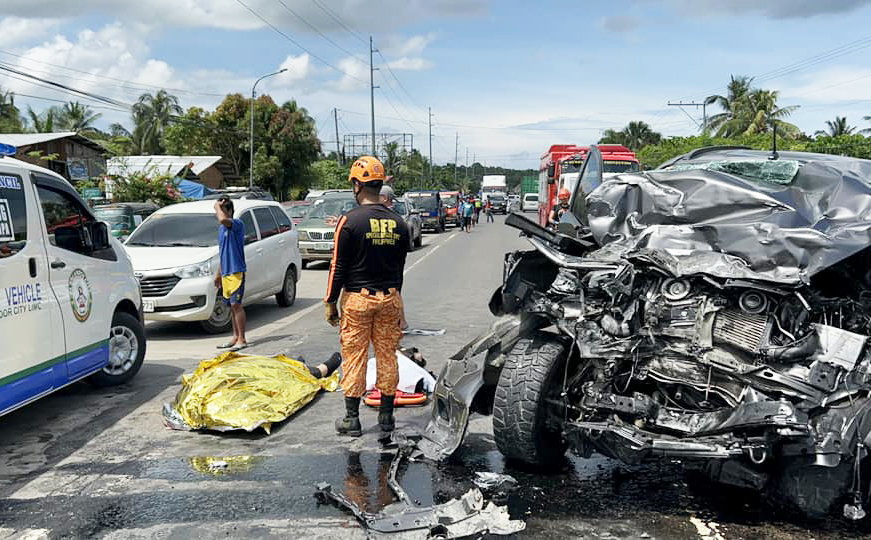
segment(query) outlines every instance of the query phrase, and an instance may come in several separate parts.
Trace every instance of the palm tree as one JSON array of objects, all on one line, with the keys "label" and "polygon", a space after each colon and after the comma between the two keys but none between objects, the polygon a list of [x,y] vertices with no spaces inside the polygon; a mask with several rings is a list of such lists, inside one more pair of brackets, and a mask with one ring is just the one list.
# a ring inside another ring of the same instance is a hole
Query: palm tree
[{"label": "palm tree", "polygon": [[[871,128],[867,128],[860,130],[860,132],[858,133],[865,134],[871,133]],[[863,120],[867,121],[871,121],[871,116],[865,116],[864,115]]]},{"label": "palm tree", "polygon": [[738,114],[736,118],[739,122],[734,127],[741,127],[746,126],[741,134],[748,135],[771,132],[772,127],[776,125],[780,134],[789,137],[794,137],[800,133],[800,129],[796,126],[783,120],[800,107],[792,106],[779,107],[777,103],[779,92],[760,89],[754,89],[747,97],[747,108]]},{"label": "palm tree", "polygon": [[638,151],[650,144],[658,144],[662,139],[661,134],[653,131],[648,124],[642,121],[630,121],[628,125],[618,132],[612,129],[605,130],[599,140],[599,144],[618,144],[626,146],[634,151]]},{"label": "palm tree", "polygon": [[22,131],[20,113],[19,109],[15,106],[14,99],[14,93],[11,91],[5,91],[0,87],[0,132],[5,133],[16,133]]},{"label": "palm tree", "polygon": [[715,104],[719,105],[724,112],[712,116],[707,119],[707,124],[704,129],[715,130],[719,132],[728,130],[725,126],[736,114],[741,108],[751,91],[751,85],[753,78],[744,76],[738,76],[732,75],[729,82],[726,95],[712,95],[707,97],[704,101],[705,105]]},{"label": "palm tree", "polygon": [[54,131],[54,123],[58,115],[58,110],[54,107],[50,107],[41,113],[37,113],[28,105],[28,116],[32,125],[33,130],[38,133],[50,133]]},{"label": "palm tree", "polygon": [[118,123],[114,123],[109,126],[109,134],[114,137],[130,137],[131,135],[130,131],[125,128],[122,124]]},{"label": "palm tree", "polygon": [[831,136],[833,137],[841,135],[851,135],[856,128],[848,125],[846,117],[842,117],[836,116],[834,121],[826,121],[827,130],[819,130],[815,132],[815,136]]},{"label": "palm tree", "polygon": [[99,113],[93,113],[88,105],[77,102],[68,102],[64,104],[60,112],[60,122],[65,129],[79,133],[87,131],[92,131],[96,128],[92,124],[103,115]]},{"label": "palm tree", "polygon": [[132,116],[135,127],[132,136],[135,150],[142,154],[149,155],[159,154],[163,151],[162,142],[162,137],[165,129],[171,121],[173,116],[181,115],[183,111],[176,96],[169,94],[164,90],[160,90],[155,94],[145,93],[141,95],[138,101],[133,107]]}]

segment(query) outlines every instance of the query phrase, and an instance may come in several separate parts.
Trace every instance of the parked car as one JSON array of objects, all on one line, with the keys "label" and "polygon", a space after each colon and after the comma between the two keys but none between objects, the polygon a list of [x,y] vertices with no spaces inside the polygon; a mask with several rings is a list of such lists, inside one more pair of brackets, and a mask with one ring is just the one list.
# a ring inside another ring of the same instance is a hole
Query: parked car
[{"label": "parked car", "polygon": [[299,225],[313,206],[312,201],[293,201],[282,203],[285,211],[294,224],[295,225]]},{"label": "parked car", "polygon": [[505,195],[499,194],[485,193],[484,204],[489,200],[491,207],[491,212],[494,213],[508,214],[508,201]]},{"label": "parked car", "polygon": [[411,200],[420,213],[424,229],[428,229],[438,233],[444,232],[446,224],[446,210],[441,201],[440,193],[437,191],[411,191],[405,193],[405,197]]},{"label": "parked car", "polygon": [[[214,200],[173,204],[152,214],[130,237],[125,244],[141,286],[145,318],[149,320],[196,321],[209,333],[227,332],[232,326],[229,308],[215,289],[214,280],[218,267],[218,223],[214,213]],[[297,231],[279,203],[273,201],[242,199],[234,202],[236,216],[245,226],[245,256],[247,265],[244,304],[251,304],[273,294],[281,307],[289,307],[295,302],[297,284],[302,266],[297,241]]]},{"label": "parked car", "polygon": [[312,261],[324,260],[328,261],[332,258],[334,233],[339,217],[358,205],[353,193],[349,190],[327,193],[321,197],[313,200],[313,206],[299,226],[299,247],[302,258],[302,267],[304,268]]},{"label": "parked car", "polygon": [[244,187],[232,187],[221,190],[211,190],[215,192],[203,197],[203,200],[215,200],[225,196],[235,200],[238,199],[245,199],[266,200],[270,201],[274,200],[271,194],[266,191],[256,187],[252,189]]},{"label": "parked car", "polygon": [[131,202],[129,203],[116,203],[97,206],[93,208],[94,215],[98,220],[106,222],[110,228],[110,233],[115,237],[122,241],[126,240],[133,231],[149,216],[161,207],[153,203],[149,202],[141,203]]},{"label": "parked car", "polygon": [[460,191],[443,191],[439,193],[442,203],[445,208],[446,220],[446,225],[454,225],[458,227],[462,227],[462,218],[459,214]]},{"label": "parked car", "polygon": [[350,189],[327,189],[325,190],[310,190],[304,199],[307,201],[315,201],[320,199],[328,194],[339,193],[351,193],[354,191]]},{"label": "parked car", "polygon": [[397,199],[394,203],[393,210],[401,216],[408,226],[410,239],[409,251],[413,251],[417,247],[421,247],[422,243],[422,222],[419,211],[415,208],[409,199]]},{"label": "parked car", "polygon": [[127,382],[138,372],[144,359],[146,343],[138,287],[129,258],[120,243],[109,234],[108,226],[96,218],[76,191],[64,178],[49,170],[12,158],[14,147],[0,144],[0,289],[0,340],[4,348],[0,362],[0,416],[85,377],[95,385],[112,385]]},{"label": "parked car", "polygon": [[530,211],[538,211],[539,206],[538,195],[537,193],[528,193],[523,195],[523,199],[521,205],[521,211],[525,212]]}]

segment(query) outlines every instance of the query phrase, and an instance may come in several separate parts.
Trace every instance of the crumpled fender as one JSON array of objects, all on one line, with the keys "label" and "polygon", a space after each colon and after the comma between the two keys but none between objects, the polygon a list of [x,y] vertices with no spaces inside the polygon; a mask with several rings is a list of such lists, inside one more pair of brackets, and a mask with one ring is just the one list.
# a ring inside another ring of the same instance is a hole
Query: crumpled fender
[{"label": "crumpled fender", "polygon": [[501,370],[503,353],[509,351],[519,339],[533,330],[546,325],[546,321],[539,317],[524,315],[520,317],[508,315],[498,318],[489,329],[472,340],[451,357],[439,376],[433,396],[430,419],[423,433],[418,448],[426,458],[441,461],[453,454],[462,442],[467,428],[471,405],[478,393],[485,384],[485,371],[488,366]]}]

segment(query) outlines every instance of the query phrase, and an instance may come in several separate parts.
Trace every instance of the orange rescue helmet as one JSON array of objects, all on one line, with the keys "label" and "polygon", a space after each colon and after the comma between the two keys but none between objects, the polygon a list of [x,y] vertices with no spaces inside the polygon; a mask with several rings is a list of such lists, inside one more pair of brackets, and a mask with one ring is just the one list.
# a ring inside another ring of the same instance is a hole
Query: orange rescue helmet
[{"label": "orange rescue helmet", "polygon": [[349,177],[349,181],[353,182],[355,181],[366,184],[372,182],[383,182],[385,179],[385,170],[383,165],[377,157],[369,156],[362,156],[353,163],[350,169]]},{"label": "orange rescue helmet", "polygon": [[561,200],[566,200],[570,199],[570,193],[566,188],[562,188],[559,192],[558,195],[558,199]]}]

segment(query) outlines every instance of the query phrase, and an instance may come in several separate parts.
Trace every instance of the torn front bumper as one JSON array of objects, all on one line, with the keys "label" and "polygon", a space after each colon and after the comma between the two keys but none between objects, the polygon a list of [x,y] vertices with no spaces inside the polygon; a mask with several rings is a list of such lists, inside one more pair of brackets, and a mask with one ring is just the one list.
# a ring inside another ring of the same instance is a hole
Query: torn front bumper
[{"label": "torn front bumper", "polygon": [[431,417],[417,446],[426,458],[442,461],[454,453],[464,438],[470,413],[480,390],[486,385],[494,387],[504,361],[503,353],[511,349],[518,340],[542,323],[535,317],[502,316],[488,330],[471,341],[451,357],[439,376],[432,400]]}]

